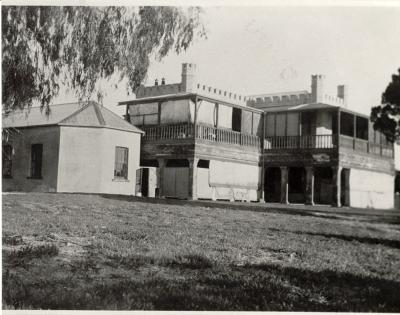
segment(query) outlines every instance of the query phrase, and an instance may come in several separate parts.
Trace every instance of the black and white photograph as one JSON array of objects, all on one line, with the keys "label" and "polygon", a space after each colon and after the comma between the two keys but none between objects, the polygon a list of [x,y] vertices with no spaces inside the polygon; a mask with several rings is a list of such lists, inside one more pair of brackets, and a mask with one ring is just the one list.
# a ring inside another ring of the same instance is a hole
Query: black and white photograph
[{"label": "black and white photograph", "polygon": [[324,4],[313,1],[199,1],[40,1],[28,2],[6,0],[1,4],[2,186],[2,310],[6,315],[56,311],[208,311],[400,313],[400,1],[328,1]]}]

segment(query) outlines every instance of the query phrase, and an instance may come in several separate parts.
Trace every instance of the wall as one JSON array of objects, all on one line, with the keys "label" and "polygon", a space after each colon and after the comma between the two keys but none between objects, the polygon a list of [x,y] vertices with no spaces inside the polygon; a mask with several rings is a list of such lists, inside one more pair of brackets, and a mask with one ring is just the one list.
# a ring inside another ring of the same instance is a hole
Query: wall
[{"label": "wall", "polygon": [[394,176],[392,175],[371,171],[352,168],[350,171],[350,207],[370,208],[389,209],[394,208]]},{"label": "wall", "polygon": [[[28,191],[55,192],[57,188],[57,177],[59,146],[59,139],[60,129],[56,126],[49,126],[47,127],[37,127],[20,129],[10,137],[10,144],[13,146],[14,152],[12,164],[12,179],[3,179],[3,191]],[[31,149],[31,144],[43,143],[42,166],[42,179],[27,179],[30,175]]]},{"label": "wall", "polygon": [[[60,154],[58,186],[58,192],[65,192],[105,193],[131,195],[135,194],[136,171],[139,167],[140,143],[140,134],[104,128],[61,127]],[[115,146],[127,147],[129,149],[128,160],[128,180],[114,180]]]},{"label": "wall", "polygon": [[215,198],[218,199],[241,200],[257,200],[257,192],[260,175],[260,168],[255,165],[244,164],[211,160],[210,163],[210,172],[209,179],[211,187],[215,187]]},{"label": "wall", "polygon": [[396,171],[400,171],[400,145],[396,143],[394,143],[394,157],[395,169]]}]

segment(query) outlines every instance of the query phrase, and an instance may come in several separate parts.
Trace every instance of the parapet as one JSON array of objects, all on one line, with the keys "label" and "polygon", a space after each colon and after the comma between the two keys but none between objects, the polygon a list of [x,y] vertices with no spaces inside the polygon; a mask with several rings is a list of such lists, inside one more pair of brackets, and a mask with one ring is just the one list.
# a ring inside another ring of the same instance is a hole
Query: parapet
[{"label": "parapet", "polygon": [[198,83],[196,85],[195,93],[199,94],[200,95],[208,97],[227,102],[228,103],[232,103],[243,106],[246,106],[247,97],[239,94],[224,90],[219,89],[214,87],[205,85]]},{"label": "parapet", "polygon": [[175,94],[183,92],[182,88],[180,83],[176,83],[174,84],[158,85],[150,86],[146,87],[142,85],[136,90],[136,98],[140,98],[165,95],[171,94]]},{"label": "parapet", "polygon": [[247,106],[249,106],[261,109],[266,107],[277,106],[294,105],[298,105],[307,103],[311,101],[311,94],[307,91],[293,91],[289,92],[277,93],[254,95],[248,96],[247,102]]}]

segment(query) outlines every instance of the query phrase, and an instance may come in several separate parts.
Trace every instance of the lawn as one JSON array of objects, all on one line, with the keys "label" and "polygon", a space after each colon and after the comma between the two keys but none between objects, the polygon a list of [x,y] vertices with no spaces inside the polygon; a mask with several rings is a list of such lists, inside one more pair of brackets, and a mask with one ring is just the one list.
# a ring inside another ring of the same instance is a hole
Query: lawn
[{"label": "lawn", "polygon": [[33,194],[3,194],[2,228],[3,276],[3,309],[32,309],[199,310],[327,311],[400,312],[400,216],[393,212],[347,212],[294,210],[236,204],[231,205],[164,200],[148,200],[131,197],[37,193]]}]

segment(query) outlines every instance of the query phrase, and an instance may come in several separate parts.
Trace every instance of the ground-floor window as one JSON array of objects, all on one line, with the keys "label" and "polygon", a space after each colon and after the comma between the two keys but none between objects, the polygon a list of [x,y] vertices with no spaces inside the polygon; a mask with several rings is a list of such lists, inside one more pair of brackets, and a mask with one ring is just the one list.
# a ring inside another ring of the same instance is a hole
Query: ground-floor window
[{"label": "ground-floor window", "polygon": [[30,176],[31,178],[40,179],[42,178],[42,164],[43,148],[43,144],[32,144],[31,147],[31,161]]},{"label": "ground-floor window", "polygon": [[12,146],[10,145],[3,145],[2,160],[2,174],[3,178],[11,178],[12,176]]},{"label": "ground-floor window", "polygon": [[114,177],[116,178],[120,178],[127,179],[128,177],[128,154],[129,150],[125,147],[121,147],[117,146],[115,152],[115,158]]}]

